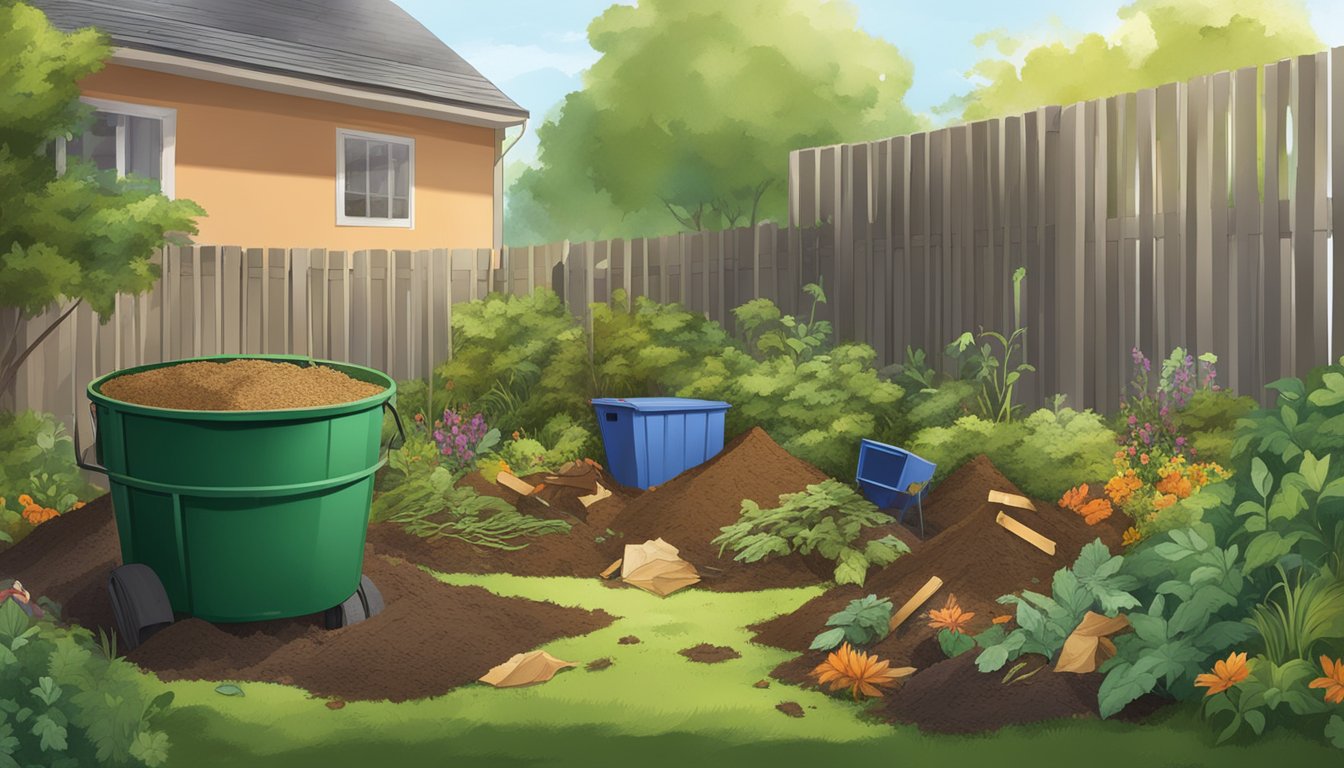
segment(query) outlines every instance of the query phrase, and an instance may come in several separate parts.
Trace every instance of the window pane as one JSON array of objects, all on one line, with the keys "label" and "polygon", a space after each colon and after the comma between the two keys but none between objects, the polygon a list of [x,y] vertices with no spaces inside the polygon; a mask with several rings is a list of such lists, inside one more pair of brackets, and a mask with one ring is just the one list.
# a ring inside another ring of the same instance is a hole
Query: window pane
[{"label": "window pane", "polygon": [[401,196],[408,196],[410,185],[410,163],[409,159],[410,149],[408,145],[400,144],[393,144],[392,149],[392,157],[394,176],[394,194]]},{"label": "window pane", "polygon": [[399,219],[405,219],[409,218],[409,210],[407,198],[403,197],[393,197],[392,214],[392,218]]},{"label": "window pane", "polygon": [[366,142],[360,139],[348,138],[345,141],[345,191],[358,193],[362,196],[366,190],[367,180],[367,171]]},{"label": "window pane", "polygon": [[68,156],[79,155],[91,161],[101,170],[116,170],[117,166],[116,137],[117,115],[98,111],[95,116],[93,124],[78,143],[78,150],[69,152]]},{"label": "window pane", "polygon": [[162,179],[161,165],[162,151],[162,125],[160,120],[140,117],[127,117],[127,152],[126,173],[158,180]]},{"label": "window pane", "polygon": [[349,217],[365,217],[367,213],[366,199],[364,195],[347,192],[345,196],[345,215]]},{"label": "window pane", "polygon": [[389,206],[389,199],[385,196],[371,196],[369,214],[370,218],[388,218]]},{"label": "window pane", "polygon": [[389,145],[385,142],[369,142],[369,192],[373,195],[384,195],[388,194]]}]

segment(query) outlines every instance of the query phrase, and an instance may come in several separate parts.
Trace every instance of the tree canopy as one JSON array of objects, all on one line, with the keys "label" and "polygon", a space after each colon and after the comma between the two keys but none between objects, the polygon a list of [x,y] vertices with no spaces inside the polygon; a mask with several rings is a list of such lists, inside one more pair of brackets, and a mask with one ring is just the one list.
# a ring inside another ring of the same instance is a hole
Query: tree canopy
[{"label": "tree canopy", "polygon": [[558,111],[539,127],[539,165],[523,170],[510,190],[509,241],[513,244],[582,236],[606,237],[662,234],[682,228],[694,230],[749,225],[766,218],[783,219],[787,195],[787,159],[790,149],[873,139],[917,130],[922,124],[903,102],[913,77],[913,67],[892,44],[858,30],[856,12],[848,3],[805,0],[643,0],[636,6],[614,5],[589,25],[589,41],[601,58],[585,73],[583,90],[568,94]]},{"label": "tree canopy", "polygon": [[977,62],[970,74],[986,82],[967,94],[952,100],[943,108],[968,121],[1017,114],[1046,105],[1064,105],[1185,80],[1205,74],[1275,61],[1280,59],[1323,50],[1325,46],[1312,29],[1302,0],[1240,0],[1234,4],[1219,0],[1137,0],[1119,10],[1120,26],[1109,38],[1098,33],[1087,34],[1071,46],[1057,40],[1022,51],[1023,41],[999,30],[977,37],[978,44],[995,43],[999,55]]}]

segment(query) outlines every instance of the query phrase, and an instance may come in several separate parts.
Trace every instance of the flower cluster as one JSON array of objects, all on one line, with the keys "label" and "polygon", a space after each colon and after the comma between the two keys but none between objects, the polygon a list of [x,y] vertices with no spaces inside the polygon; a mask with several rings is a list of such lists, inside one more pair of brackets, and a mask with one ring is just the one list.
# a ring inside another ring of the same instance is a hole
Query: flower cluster
[{"label": "flower cluster", "polygon": [[[22,508],[21,515],[30,525],[36,526],[61,515],[60,510],[37,503],[29,494],[19,494],[17,501]],[[77,501],[73,504],[72,509],[78,509],[84,506],[84,502]],[[0,496],[0,508],[5,507],[5,499]]]},{"label": "flower cluster", "polygon": [[1089,490],[1089,485],[1085,483],[1071,489],[1065,493],[1058,503],[1062,507],[1070,510],[1082,517],[1088,525],[1094,525],[1111,516],[1113,509],[1112,503],[1104,498],[1100,498],[1088,500]]},{"label": "flower cluster", "polygon": [[1127,544],[1136,542],[1162,527],[1158,525],[1162,511],[1191,496],[1211,482],[1229,478],[1231,473],[1215,462],[1191,463],[1181,456],[1175,456],[1155,468],[1157,479],[1150,486],[1151,492],[1144,493],[1145,484],[1136,472],[1127,468],[1113,476],[1106,486],[1107,496],[1114,505],[1124,507],[1137,522],[1132,535],[1126,532]]},{"label": "flower cluster", "polygon": [[489,430],[481,413],[477,413],[469,419],[450,409],[445,409],[442,420],[436,420],[433,435],[443,461],[458,464],[465,468],[470,466],[476,457],[476,448]]}]

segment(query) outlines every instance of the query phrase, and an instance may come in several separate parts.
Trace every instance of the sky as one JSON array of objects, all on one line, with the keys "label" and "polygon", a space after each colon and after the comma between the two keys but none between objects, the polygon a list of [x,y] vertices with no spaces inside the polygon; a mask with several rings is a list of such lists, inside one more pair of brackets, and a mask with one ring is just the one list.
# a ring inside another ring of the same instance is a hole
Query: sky
[{"label": "sky", "polygon": [[[531,112],[530,127],[508,156],[509,162],[534,159],[537,145],[535,129],[568,92],[582,89],[582,72],[599,57],[586,41],[587,24],[615,0],[495,0],[485,3],[462,0],[394,0],[513,99]],[[914,65],[914,83],[905,100],[914,111],[924,112],[971,88],[965,73],[984,54],[972,41],[980,33],[1000,28],[1031,41],[1053,39],[1074,32],[1110,32],[1120,23],[1115,11],[1127,3],[1105,0],[936,0],[927,3],[904,0],[852,0],[862,30],[895,44]],[[1308,0],[1307,4],[1315,30],[1329,46],[1344,45],[1344,0]]]}]

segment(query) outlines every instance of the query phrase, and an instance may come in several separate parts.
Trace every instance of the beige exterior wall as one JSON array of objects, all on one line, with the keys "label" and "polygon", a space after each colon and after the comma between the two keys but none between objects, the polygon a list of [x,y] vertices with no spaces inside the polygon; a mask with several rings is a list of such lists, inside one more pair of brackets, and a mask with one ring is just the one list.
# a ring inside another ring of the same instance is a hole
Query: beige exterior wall
[{"label": "beige exterior wall", "polygon": [[[492,246],[496,137],[494,129],[355,107],[110,64],[80,83],[84,96],[176,109],[175,197],[194,200],[205,209],[196,243],[263,247],[320,247],[332,249],[391,248],[487,248]],[[413,228],[336,225],[337,128],[393,135],[415,139]]]}]

